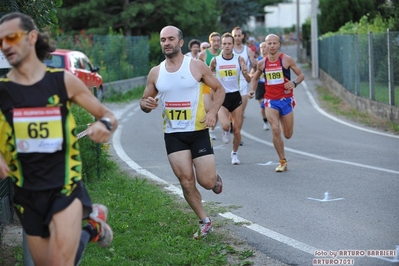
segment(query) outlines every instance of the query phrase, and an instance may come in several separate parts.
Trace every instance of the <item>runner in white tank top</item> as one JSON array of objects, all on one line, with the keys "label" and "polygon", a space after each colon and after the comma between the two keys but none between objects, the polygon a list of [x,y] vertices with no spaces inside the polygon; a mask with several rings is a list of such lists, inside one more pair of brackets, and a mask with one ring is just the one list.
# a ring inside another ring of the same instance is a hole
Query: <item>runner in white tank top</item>
[{"label": "runner in white tank top", "polygon": [[196,131],[204,129],[204,125],[200,122],[204,119],[206,115],[204,105],[202,93],[200,87],[200,83],[192,76],[190,69],[190,62],[193,60],[189,57],[185,56],[181,66],[177,71],[172,73],[167,71],[165,68],[165,60],[160,64],[159,75],[156,84],[159,94],[159,98],[164,109],[163,113],[164,125],[164,133]]},{"label": "runner in white tank top", "polygon": [[251,79],[248,74],[248,70],[245,64],[245,60],[239,56],[233,54],[234,38],[230,33],[225,33],[222,37],[222,54],[214,58],[211,62],[210,67],[212,72],[216,70],[216,73],[219,80],[225,88],[226,92],[226,96],[222,106],[217,114],[223,130],[222,140],[226,144],[230,142],[230,124],[229,115],[232,119],[234,137],[233,142],[233,149],[231,153],[232,164],[236,165],[240,164],[237,153],[241,140],[241,130],[243,118],[242,98],[240,94],[239,85],[240,80],[239,76],[241,72],[246,79],[245,82],[249,82]]},{"label": "runner in white tank top", "polygon": [[[194,60],[182,54],[181,49],[184,43],[182,31],[174,26],[165,26],[160,33],[160,40],[162,51],[165,56],[165,61],[151,69],[147,79],[146,87],[139,105],[143,111],[148,113],[157,108],[161,104],[164,121],[164,139],[169,161],[174,172],[180,183],[186,200],[200,220],[199,230],[194,234],[194,238],[198,239],[206,236],[212,229],[212,223],[205,211],[201,201],[202,197],[196,186],[196,182],[206,189],[218,194],[222,192],[223,184],[222,179],[216,171],[216,163],[208,128],[215,126],[217,113],[225,98],[225,91],[221,84],[214,76],[206,64],[199,60]],[[214,91],[214,103],[205,114],[200,81],[211,87]],[[159,94],[160,104],[155,97]]]}]

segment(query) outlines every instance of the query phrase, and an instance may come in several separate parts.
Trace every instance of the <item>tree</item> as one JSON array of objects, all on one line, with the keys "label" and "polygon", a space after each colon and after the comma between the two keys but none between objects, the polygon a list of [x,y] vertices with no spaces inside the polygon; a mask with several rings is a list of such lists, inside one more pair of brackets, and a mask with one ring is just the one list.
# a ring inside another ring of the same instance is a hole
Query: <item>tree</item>
[{"label": "tree", "polygon": [[320,33],[323,34],[327,32],[335,32],[348,21],[357,22],[361,17],[369,12],[374,10],[374,4],[373,0],[341,0],[338,5],[336,0],[320,0],[320,9],[321,13],[318,17],[319,27]]},{"label": "tree", "polygon": [[63,31],[68,32],[75,32],[84,29],[89,33],[96,34],[107,34],[110,28],[114,31],[118,32],[122,31],[124,35],[148,35],[153,32],[158,32],[163,27],[167,25],[174,25],[178,27],[188,36],[198,36],[207,35],[213,31],[230,30],[235,26],[242,26],[247,23],[249,17],[262,13],[265,5],[270,5],[285,1],[283,0],[203,0],[199,2],[188,0],[181,0],[177,2],[173,0],[123,0],[119,1],[109,0],[70,0],[65,5],[58,9],[60,25]]},{"label": "tree", "polygon": [[217,0],[203,0],[200,5],[195,3],[191,0],[180,0],[178,4],[172,0],[152,0],[148,1],[140,0],[124,0],[120,1],[108,0],[90,0],[82,1],[76,0],[58,9],[60,25],[63,31],[68,32],[86,29],[86,32],[96,34],[107,34],[110,28],[117,32],[122,31],[124,35],[148,35],[152,32],[158,32],[163,27],[167,25],[174,25],[178,27],[183,31],[185,35],[199,35],[206,34],[218,27],[218,18],[221,12],[216,9]]},{"label": "tree", "polygon": [[221,25],[222,23],[223,32],[232,30],[236,26],[242,27],[248,23],[250,16],[264,15],[266,13],[263,11],[265,6],[279,4],[277,3],[285,2],[285,0],[220,0],[221,17],[220,19]]},{"label": "tree", "polygon": [[30,0],[16,0],[20,12],[30,15],[34,20],[37,26],[41,29],[58,29],[58,21],[56,8],[60,7],[63,3],[62,0],[38,0],[34,1]]}]

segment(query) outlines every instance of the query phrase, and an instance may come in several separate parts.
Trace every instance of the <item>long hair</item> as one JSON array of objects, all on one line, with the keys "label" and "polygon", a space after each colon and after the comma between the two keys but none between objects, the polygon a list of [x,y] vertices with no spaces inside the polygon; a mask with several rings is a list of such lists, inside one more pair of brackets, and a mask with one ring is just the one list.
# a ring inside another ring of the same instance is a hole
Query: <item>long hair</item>
[{"label": "long hair", "polygon": [[36,54],[40,61],[44,60],[48,57],[50,53],[54,51],[56,48],[50,44],[50,38],[47,34],[43,33],[40,33],[33,19],[29,16],[25,14],[17,12],[13,12],[3,16],[0,20],[0,24],[4,23],[4,22],[19,18],[20,20],[20,28],[28,32],[35,30],[38,32],[38,36],[37,41],[35,45]]}]

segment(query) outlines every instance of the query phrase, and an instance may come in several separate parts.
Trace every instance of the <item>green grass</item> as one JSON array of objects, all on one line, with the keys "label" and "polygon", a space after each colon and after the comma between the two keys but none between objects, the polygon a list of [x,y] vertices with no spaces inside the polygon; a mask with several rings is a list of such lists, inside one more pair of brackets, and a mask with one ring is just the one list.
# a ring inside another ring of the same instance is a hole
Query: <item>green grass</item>
[{"label": "green grass", "polygon": [[320,101],[323,108],[329,112],[346,118],[353,121],[372,127],[377,128],[384,131],[388,131],[399,135],[399,123],[395,123],[388,120],[378,118],[374,116],[370,115],[366,113],[360,112],[350,107],[340,98],[334,95],[328,88],[319,86],[316,89],[318,93],[318,97]]},{"label": "green grass", "polygon": [[[380,83],[376,82],[374,85],[374,96],[376,101],[386,104],[389,104],[389,90],[388,85],[384,83]],[[370,99],[370,87],[369,82],[364,82],[360,83],[360,96]],[[395,105],[399,105],[399,86],[395,86],[394,89],[394,95]]]},{"label": "green grass", "polygon": [[115,103],[123,103],[128,102],[135,99],[139,99],[142,97],[145,86],[139,86],[137,87],[132,89],[124,93],[123,93],[119,91],[111,90],[110,95],[104,99],[104,102]]},{"label": "green grass", "polygon": [[[198,228],[198,221],[195,215],[184,201],[164,192],[161,187],[149,183],[144,179],[132,178],[126,173],[120,171],[108,177],[86,185],[94,202],[100,202],[108,206],[110,211],[109,222],[114,231],[114,240],[111,246],[105,249],[100,249],[94,244],[90,244],[87,248],[81,265],[217,265],[223,265],[227,264],[226,247],[219,234],[213,234],[201,241],[193,240],[192,235]],[[213,212],[207,208],[208,212]]]}]

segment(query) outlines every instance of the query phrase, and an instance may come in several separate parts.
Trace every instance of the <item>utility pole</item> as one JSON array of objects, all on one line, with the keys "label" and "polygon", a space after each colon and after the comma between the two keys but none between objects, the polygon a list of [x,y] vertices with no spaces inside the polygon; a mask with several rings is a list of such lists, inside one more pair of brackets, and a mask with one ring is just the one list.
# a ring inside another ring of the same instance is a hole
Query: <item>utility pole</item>
[{"label": "utility pole", "polygon": [[312,71],[312,77],[314,78],[318,78],[319,76],[318,52],[318,31],[317,16],[318,4],[318,0],[312,0],[311,15],[311,41]]},{"label": "utility pole", "polygon": [[296,6],[297,10],[296,25],[297,45],[297,60],[298,62],[302,62],[303,60],[301,53],[300,45],[301,47],[300,38],[300,4],[300,0],[297,0]]}]

